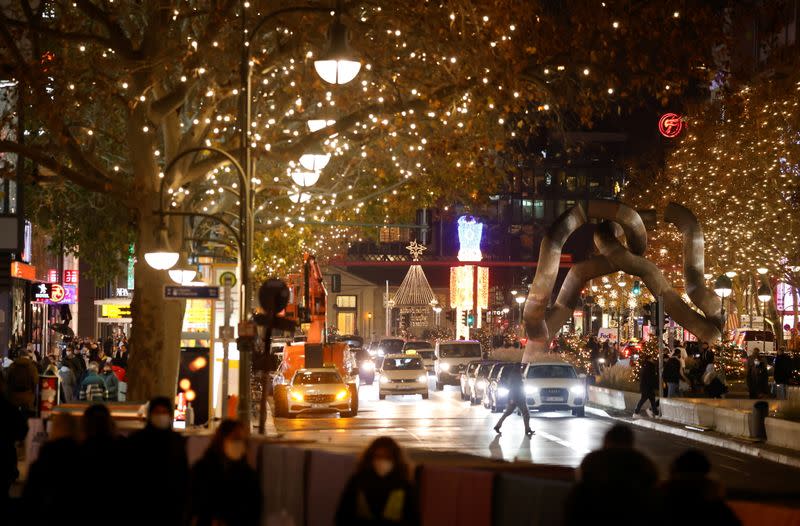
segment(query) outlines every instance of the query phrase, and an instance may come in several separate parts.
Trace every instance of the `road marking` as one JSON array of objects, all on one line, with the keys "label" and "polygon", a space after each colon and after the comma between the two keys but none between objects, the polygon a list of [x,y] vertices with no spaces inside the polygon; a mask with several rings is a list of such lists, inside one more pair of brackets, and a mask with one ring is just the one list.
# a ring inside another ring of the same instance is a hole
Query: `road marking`
[{"label": "road marking", "polygon": [[579,447],[571,443],[570,441],[562,439],[556,436],[541,430],[536,430],[534,437],[535,436],[540,436],[545,439],[553,442],[563,446],[583,455],[587,454],[591,451],[584,447]]}]

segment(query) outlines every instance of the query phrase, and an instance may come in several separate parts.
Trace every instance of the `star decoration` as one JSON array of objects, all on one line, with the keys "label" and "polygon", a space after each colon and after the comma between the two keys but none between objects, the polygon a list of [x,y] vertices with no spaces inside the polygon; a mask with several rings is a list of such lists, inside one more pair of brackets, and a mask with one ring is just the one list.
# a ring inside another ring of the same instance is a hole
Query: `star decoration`
[{"label": "star decoration", "polygon": [[428,248],[423,245],[419,244],[414,240],[405,248],[410,252],[413,261],[419,261],[422,254]]}]

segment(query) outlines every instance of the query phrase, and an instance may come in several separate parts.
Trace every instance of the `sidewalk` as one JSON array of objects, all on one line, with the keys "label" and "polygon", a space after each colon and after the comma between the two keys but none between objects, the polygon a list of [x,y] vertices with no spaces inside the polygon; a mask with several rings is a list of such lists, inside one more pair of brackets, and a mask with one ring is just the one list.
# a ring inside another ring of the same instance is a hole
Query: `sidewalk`
[{"label": "sidewalk", "polygon": [[630,414],[588,406],[585,408],[589,413],[632,425],[678,436],[701,443],[749,455],[792,467],[800,468],[800,457],[796,451],[768,445],[762,442],[733,437],[713,431],[654,418],[640,417],[632,418]]}]

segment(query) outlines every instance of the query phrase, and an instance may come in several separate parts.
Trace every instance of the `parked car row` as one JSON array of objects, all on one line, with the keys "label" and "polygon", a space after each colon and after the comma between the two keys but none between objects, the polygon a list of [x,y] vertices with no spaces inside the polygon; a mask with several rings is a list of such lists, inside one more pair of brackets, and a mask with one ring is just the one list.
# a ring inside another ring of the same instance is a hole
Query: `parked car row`
[{"label": "parked car row", "polygon": [[529,409],[542,412],[551,411],[571,411],[574,416],[584,417],[587,393],[585,375],[579,374],[571,364],[564,362],[536,362],[525,364],[510,362],[483,360],[473,360],[466,365],[460,376],[460,388],[462,400],[469,400],[472,405],[481,404],[492,412],[498,412],[504,409],[508,401],[510,376],[513,368],[522,368],[522,372],[527,405]]}]

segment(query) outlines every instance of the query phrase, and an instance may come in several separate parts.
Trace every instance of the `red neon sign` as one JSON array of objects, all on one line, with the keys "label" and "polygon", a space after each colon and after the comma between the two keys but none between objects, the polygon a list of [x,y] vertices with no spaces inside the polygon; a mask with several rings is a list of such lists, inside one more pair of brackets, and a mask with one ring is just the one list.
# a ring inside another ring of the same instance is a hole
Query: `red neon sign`
[{"label": "red neon sign", "polygon": [[58,271],[55,269],[49,269],[48,272],[47,276],[47,280],[48,282],[53,283],[58,282]]},{"label": "red neon sign", "polygon": [[64,270],[64,278],[63,283],[68,284],[73,284],[78,285],[78,270]]},{"label": "red neon sign", "polygon": [[51,286],[50,299],[52,302],[57,303],[61,302],[66,297],[66,292],[63,286],[54,282]]},{"label": "red neon sign", "polygon": [[680,134],[684,127],[684,123],[682,117],[674,113],[667,113],[660,116],[658,127],[660,132],[664,137],[671,138],[677,137]]}]

